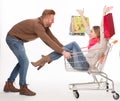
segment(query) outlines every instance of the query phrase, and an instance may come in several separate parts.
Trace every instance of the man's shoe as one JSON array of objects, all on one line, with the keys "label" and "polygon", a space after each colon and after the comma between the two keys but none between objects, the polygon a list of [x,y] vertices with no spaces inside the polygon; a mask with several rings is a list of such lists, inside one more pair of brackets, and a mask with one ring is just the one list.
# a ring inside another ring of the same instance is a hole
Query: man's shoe
[{"label": "man's shoe", "polygon": [[32,96],[36,95],[36,93],[28,89],[27,85],[22,85],[24,86],[20,86],[20,95]]},{"label": "man's shoe", "polygon": [[13,82],[6,82],[4,87],[4,91],[7,92],[19,92],[19,89],[15,88],[13,84]]}]

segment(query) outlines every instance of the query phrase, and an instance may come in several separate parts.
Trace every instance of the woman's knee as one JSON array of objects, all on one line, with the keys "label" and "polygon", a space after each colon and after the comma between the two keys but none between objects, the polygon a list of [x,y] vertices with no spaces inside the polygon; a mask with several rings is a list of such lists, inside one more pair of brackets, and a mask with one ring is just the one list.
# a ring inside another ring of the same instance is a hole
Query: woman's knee
[{"label": "woman's knee", "polygon": [[79,47],[78,43],[75,41],[74,41],[71,43],[75,46]]},{"label": "woman's knee", "polygon": [[76,41],[72,41],[72,44],[77,44],[77,42]]}]

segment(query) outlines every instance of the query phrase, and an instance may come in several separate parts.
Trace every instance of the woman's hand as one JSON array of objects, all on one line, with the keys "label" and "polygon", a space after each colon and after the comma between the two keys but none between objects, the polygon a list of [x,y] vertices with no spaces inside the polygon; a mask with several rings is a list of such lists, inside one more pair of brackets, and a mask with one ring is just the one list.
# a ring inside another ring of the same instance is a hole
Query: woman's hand
[{"label": "woman's hand", "polygon": [[88,27],[89,26],[87,22],[86,21],[84,14],[84,9],[79,9],[76,11],[80,14],[84,27]]},{"label": "woman's hand", "polygon": [[82,17],[84,14],[84,9],[78,9],[76,10]]},{"label": "woman's hand", "polygon": [[105,5],[103,9],[103,15],[107,15],[105,14],[108,13],[111,9],[112,11],[113,6],[108,7]]}]

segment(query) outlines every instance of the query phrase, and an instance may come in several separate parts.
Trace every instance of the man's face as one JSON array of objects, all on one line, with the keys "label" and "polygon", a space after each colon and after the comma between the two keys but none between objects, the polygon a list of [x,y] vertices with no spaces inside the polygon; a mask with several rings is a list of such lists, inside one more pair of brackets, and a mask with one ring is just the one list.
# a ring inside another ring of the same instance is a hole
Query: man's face
[{"label": "man's face", "polygon": [[54,23],[54,15],[49,15],[45,17],[43,22],[45,27],[51,27],[52,23]]}]

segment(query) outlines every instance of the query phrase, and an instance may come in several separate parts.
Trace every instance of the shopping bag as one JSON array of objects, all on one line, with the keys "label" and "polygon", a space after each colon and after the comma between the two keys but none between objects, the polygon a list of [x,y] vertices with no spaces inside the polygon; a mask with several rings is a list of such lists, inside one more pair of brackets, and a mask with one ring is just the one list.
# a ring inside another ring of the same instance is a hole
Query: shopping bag
[{"label": "shopping bag", "polygon": [[103,20],[104,30],[104,37],[106,38],[110,38],[115,34],[114,23],[112,13],[108,13],[108,14],[104,16]]},{"label": "shopping bag", "polygon": [[[82,20],[80,16],[71,16],[70,30],[70,35],[85,35],[85,30]],[[88,24],[89,26],[89,18],[87,17],[85,17],[86,21]]]}]

